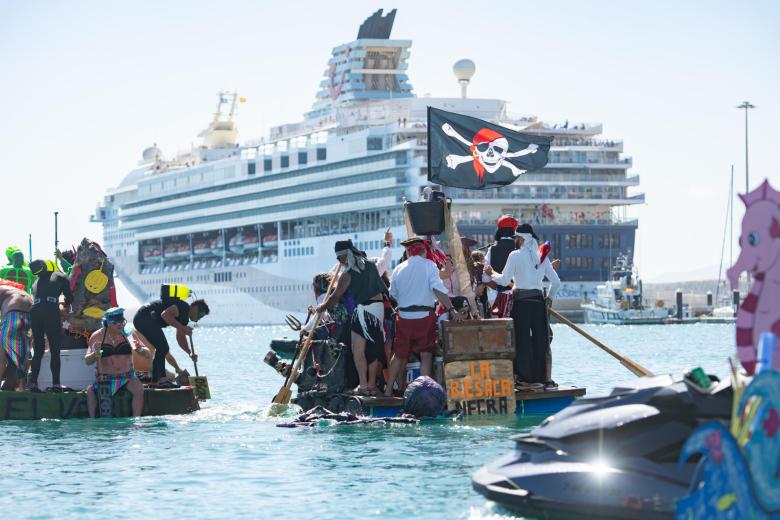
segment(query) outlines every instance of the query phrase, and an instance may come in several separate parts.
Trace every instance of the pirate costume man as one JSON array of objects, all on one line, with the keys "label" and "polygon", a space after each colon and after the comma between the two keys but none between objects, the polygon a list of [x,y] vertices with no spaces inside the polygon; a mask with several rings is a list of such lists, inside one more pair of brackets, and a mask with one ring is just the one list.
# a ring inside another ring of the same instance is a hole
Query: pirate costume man
[{"label": "pirate costume man", "polygon": [[[521,247],[509,254],[502,272],[494,272],[486,267],[486,271],[498,285],[506,286],[510,281],[514,281],[514,287],[509,304],[509,314],[513,318],[516,339],[515,374],[523,382],[553,387],[554,383],[549,379],[547,367],[550,341],[547,307],[560,286],[560,280],[547,257],[542,258],[536,236],[531,226],[526,223],[517,228],[517,236],[522,239]],[[546,276],[550,283],[549,293],[546,298],[543,291],[543,281]]]},{"label": "pirate costume man", "polygon": [[343,270],[337,282],[336,288],[317,308],[317,312],[322,312],[338,302],[346,292],[350,292],[356,304],[350,320],[351,342],[355,366],[358,373],[359,385],[355,392],[362,395],[375,395],[378,391],[376,384],[377,373],[388,364],[384,350],[385,334],[383,323],[384,317],[384,294],[387,289],[378,271],[376,264],[367,258],[365,252],[358,250],[350,240],[336,241],[334,250]]},{"label": "pirate costume man", "polygon": [[[503,272],[508,257],[511,252],[515,250],[515,230],[518,225],[517,220],[508,215],[502,215],[497,221],[497,229],[495,235],[495,244],[489,248],[485,258],[485,265],[491,267],[494,271]],[[507,284],[495,286],[497,294],[491,309],[492,314],[500,318],[509,316],[509,306],[511,299],[512,287]]]},{"label": "pirate costume man", "polygon": [[388,383],[385,392],[385,396],[392,396],[393,386],[411,353],[419,354],[421,361],[421,376],[431,376],[432,358],[436,348],[436,338],[437,324],[433,306],[438,298],[452,320],[458,321],[462,319],[457,309],[454,308],[439,274],[439,270],[435,263],[427,258],[427,249],[425,241],[418,237],[412,237],[400,243],[406,248],[408,259],[400,264],[393,270],[390,283],[390,296],[398,302],[398,315],[395,322],[394,354],[391,364]]}]

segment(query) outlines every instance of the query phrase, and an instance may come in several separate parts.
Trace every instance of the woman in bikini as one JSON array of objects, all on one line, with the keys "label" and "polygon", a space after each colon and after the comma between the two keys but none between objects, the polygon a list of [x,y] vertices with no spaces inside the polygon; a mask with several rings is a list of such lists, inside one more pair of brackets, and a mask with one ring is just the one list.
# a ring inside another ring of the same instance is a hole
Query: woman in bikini
[{"label": "woman in bikini", "polygon": [[98,376],[95,382],[87,388],[87,399],[88,411],[91,418],[95,418],[97,403],[97,388],[99,384],[109,384],[112,398],[125,385],[132,396],[132,408],[133,416],[140,416],[143,410],[143,385],[138,379],[133,368],[132,357],[133,350],[146,357],[151,357],[151,352],[145,347],[134,340],[127,337],[124,329],[126,322],[123,308],[112,308],[105,312],[102,321],[103,327],[92,334],[89,341],[85,362],[89,365],[98,361]]}]

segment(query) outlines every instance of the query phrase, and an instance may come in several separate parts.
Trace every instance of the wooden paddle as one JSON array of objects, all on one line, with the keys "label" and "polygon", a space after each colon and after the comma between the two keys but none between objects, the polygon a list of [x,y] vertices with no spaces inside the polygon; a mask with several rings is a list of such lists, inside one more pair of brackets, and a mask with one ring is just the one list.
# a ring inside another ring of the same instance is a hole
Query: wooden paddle
[{"label": "wooden paddle", "polygon": [[641,377],[646,376],[654,376],[655,374],[629,358],[622,356],[601,342],[590,335],[566,318],[553,309],[549,308],[549,313],[560,321],[564,323],[597,346],[615,358],[629,370],[637,376]]},{"label": "wooden paddle", "polygon": [[[300,366],[305,358],[310,347],[313,337],[318,325],[322,313],[316,312],[312,328],[306,339],[287,379],[283,386],[273,399],[271,403],[287,405],[290,402],[292,395],[291,387],[297,377]],[[336,270],[325,294],[326,299],[335,285],[342,267],[340,263]]]},{"label": "wooden paddle", "polygon": [[[197,365],[197,362],[193,360],[194,368],[197,376],[189,376],[189,382],[193,389],[195,396],[198,400],[205,400],[210,399],[210,391],[207,378],[206,376],[199,376]],[[188,338],[192,355],[195,355],[194,345],[191,334]]]}]

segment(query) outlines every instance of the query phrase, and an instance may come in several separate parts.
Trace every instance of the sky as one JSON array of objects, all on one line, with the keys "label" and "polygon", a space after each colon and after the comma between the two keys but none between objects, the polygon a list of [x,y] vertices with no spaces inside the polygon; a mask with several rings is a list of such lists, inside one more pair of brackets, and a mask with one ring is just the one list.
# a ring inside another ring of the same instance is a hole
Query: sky
[{"label": "sky", "polygon": [[[398,9],[392,37],[413,40],[408,72],[416,95],[457,96],[460,91],[450,69],[456,60],[470,57],[477,65],[468,96],[507,99],[512,113],[536,115],[545,120],[603,122],[604,137],[624,139],[625,156],[634,158],[630,173],[639,175],[647,203],[630,211],[639,218],[636,261],[645,280],[662,279],[672,273],[716,277],[722,244],[731,164],[739,193],[745,190],[744,113],[735,107],[745,99],[758,106],[750,112],[750,188],[766,177],[780,190],[780,165],[772,152],[780,139],[780,40],[780,2],[676,1],[495,1],[485,4],[472,2],[366,1],[312,2],[186,1],[4,1],[0,21],[0,146],[4,190],[2,208],[7,225],[0,229],[0,244],[27,247],[28,234],[33,234],[33,256],[49,255],[54,245],[54,211],[59,211],[59,237],[62,244],[76,244],[85,236],[101,241],[102,231],[88,220],[107,187],[114,186],[137,164],[143,149],[155,143],[168,155],[188,148],[212,117],[217,91],[230,88],[248,99],[237,115],[240,141],[260,138],[273,125],[298,121],[311,106],[333,47],[354,39],[361,22],[376,9]],[[737,200],[734,236],[737,241],[742,206]]]}]

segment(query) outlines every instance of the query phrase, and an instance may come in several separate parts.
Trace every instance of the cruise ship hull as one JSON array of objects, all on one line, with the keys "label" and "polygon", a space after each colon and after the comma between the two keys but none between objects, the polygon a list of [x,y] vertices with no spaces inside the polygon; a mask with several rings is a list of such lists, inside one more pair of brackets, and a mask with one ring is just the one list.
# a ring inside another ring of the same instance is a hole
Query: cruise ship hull
[{"label": "cruise ship hull", "polygon": [[[142,303],[158,298],[161,285],[167,283],[182,283],[188,286],[196,298],[205,298],[211,309],[208,325],[261,325],[282,324],[286,315],[291,313],[301,318],[305,316],[307,307],[316,303],[311,284],[315,274],[331,270],[335,266],[334,241],[350,238],[357,244],[370,244],[367,253],[370,258],[380,256],[384,228],[370,232],[327,236],[295,240],[295,246],[281,246],[293,250],[311,251],[305,257],[289,256],[276,263],[262,263],[261,257],[229,265],[230,260],[208,268],[194,268],[196,261],[172,266],[167,270],[162,266],[143,273],[139,272],[138,255],[115,258],[115,269],[129,291]],[[553,307],[560,311],[570,313],[579,311],[582,300],[593,291],[598,282],[578,281],[563,281]],[[397,264],[403,253],[396,238],[392,252],[393,260],[391,267]],[[393,227],[392,231],[395,237],[406,237],[406,227]]]}]

